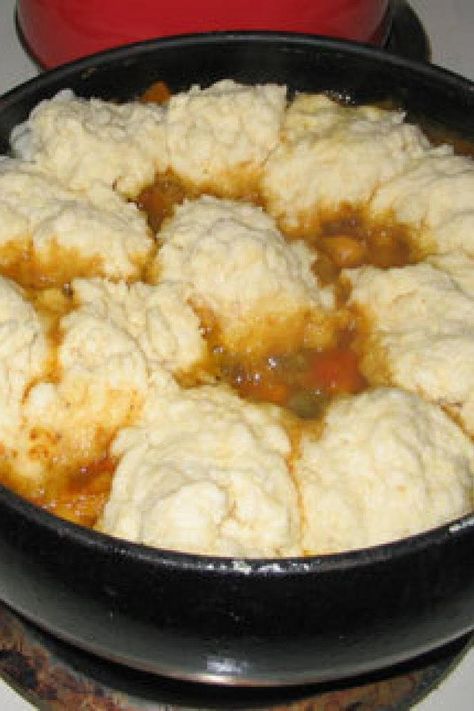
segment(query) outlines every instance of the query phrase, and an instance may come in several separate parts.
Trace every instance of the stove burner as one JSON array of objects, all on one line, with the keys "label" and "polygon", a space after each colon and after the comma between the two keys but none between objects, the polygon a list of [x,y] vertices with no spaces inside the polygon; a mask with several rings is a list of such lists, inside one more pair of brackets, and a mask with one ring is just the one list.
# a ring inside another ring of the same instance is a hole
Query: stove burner
[{"label": "stove burner", "polygon": [[234,688],[195,684],[152,676],[110,663],[83,652],[53,638],[22,618],[0,603],[0,675],[30,701],[46,711],[68,711],[81,708],[97,711],[176,711],[195,708],[203,709],[261,709],[277,711],[380,711],[402,711],[420,700],[449,673],[470,645],[471,639],[466,637],[412,663],[366,677],[332,684],[276,688]]}]

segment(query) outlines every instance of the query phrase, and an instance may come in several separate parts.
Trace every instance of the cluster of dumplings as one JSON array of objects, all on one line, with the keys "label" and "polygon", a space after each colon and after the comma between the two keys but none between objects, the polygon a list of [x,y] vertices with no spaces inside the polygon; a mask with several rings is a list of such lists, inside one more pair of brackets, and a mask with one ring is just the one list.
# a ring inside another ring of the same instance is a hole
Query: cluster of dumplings
[{"label": "cluster of dumplings", "polygon": [[[0,159],[0,480],[51,511],[115,536],[157,547],[207,555],[261,558],[328,554],[385,543],[441,525],[472,511],[474,502],[474,162],[446,145],[434,147],[419,127],[407,123],[401,111],[342,105],[323,95],[299,94],[289,101],[284,85],[245,86],[226,79],[207,88],[193,87],[161,104],[132,101],[122,104],[77,97],[68,90],[40,103],[11,135],[11,154]],[[211,350],[217,347],[244,363],[279,353],[330,349],[349,312],[365,320],[364,336],[355,342],[365,386],[361,392],[337,394],[318,417],[301,420],[282,405],[246,399],[208,367]],[[362,210],[368,222],[397,224],[409,237],[406,264],[379,266],[369,261],[338,269],[333,281],[321,278],[317,236],[326,215]],[[160,224],[152,226],[140,204],[140,196],[158,178],[179,181],[184,197],[171,206]],[[87,480],[87,495],[81,496],[81,477]]]}]

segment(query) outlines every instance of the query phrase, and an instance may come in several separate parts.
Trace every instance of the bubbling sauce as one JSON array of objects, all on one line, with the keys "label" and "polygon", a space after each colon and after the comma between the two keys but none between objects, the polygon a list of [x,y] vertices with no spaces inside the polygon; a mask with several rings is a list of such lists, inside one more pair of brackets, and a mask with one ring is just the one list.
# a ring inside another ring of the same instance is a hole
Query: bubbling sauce
[{"label": "bubbling sauce", "polygon": [[64,519],[90,527],[94,526],[98,519],[109,496],[113,477],[117,462],[106,454],[97,460],[81,466],[77,469],[63,471],[62,476],[51,477],[48,481],[48,485],[37,495],[30,500],[36,504]]},{"label": "bubbling sauce", "polygon": [[[397,267],[416,262],[421,257],[411,239],[409,230],[388,217],[383,221],[371,221],[363,208],[344,205],[331,213],[316,214],[313,222],[305,221],[305,228],[298,231],[297,237],[304,240],[315,252],[314,272],[322,286],[331,285],[335,287],[340,309],[339,318],[334,320],[334,332],[327,349],[309,349],[303,344],[295,350],[292,343],[285,343],[285,337],[279,339],[279,349],[252,358],[253,347],[242,348],[240,353],[230,353],[221,343],[218,327],[210,320],[205,330],[210,354],[206,368],[212,376],[229,384],[244,398],[254,401],[269,402],[284,406],[303,419],[320,418],[331,398],[344,394],[352,394],[360,392],[369,386],[360,369],[361,334],[367,331],[367,324],[361,325],[364,317],[345,308],[347,289],[340,277],[341,270],[370,264],[382,268]],[[154,183],[141,194],[138,204],[146,213],[151,225],[160,225],[164,218],[172,215],[175,204],[197,197],[195,192],[189,193],[179,179],[168,172],[166,176],[158,175]],[[289,240],[296,238],[294,233],[286,236]],[[261,200],[259,195],[254,202],[260,206]]]}]

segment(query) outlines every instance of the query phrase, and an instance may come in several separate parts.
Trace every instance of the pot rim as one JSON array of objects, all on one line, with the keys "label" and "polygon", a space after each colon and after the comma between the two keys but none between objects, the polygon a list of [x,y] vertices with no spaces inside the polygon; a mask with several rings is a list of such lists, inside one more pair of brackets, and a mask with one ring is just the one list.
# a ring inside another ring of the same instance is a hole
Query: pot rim
[{"label": "pot rim", "polygon": [[[114,550],[147,563],[173,570],[210,571],[214,573],[274,577],[290,574],[306,575],[354,569],[370,564],[396,559],[430,547],[443,545],[452,539],[471,535],[474,524],[474,511],[438,527],[394,541],[370,547],[332,554],[301,557],[257,558],[222,557],[188,553],[148,546],[112,536],[60,518],[32,503],[0,484],[0,506],[6,506],[34,524],[45,528],[57,536],[69,538],[77,544],[109,551]],[[474,82],[442,67],[401,57],[368,44],[316,35],[275,31],[222,31],[224,32],[193,33],[141,41],[101,51],[48,70],[8,91],[0,97],[0,115],[12,105],[20,103],[34,92],[39,95],[53,85],[55,92],[57,83],[84,72],[84,77],[98,69],[124,59],[128,61],[161,48],[207,45],[208,46],[230,43],[234,45],[253,41],[263,45],[282,44],[290,45],[295,49],[309,44],[325,50],[360,56],[414,72],[421,77],[434,78],[474,96]]]},{"label": "pot rim", "polygon": [[428,77],[437,77],[448,83],[453,84],[474,94],[474,82],[450,70],[430,62],[418,61],[394,54],[384,49],[366,43],[312,34],[266,30],[240,30],[238,31],[220,31],[201,33],[193,33],[162,37],[135,42],[104,50],[66,63],[54,68],[45,70],[39,75],[20,84],[0,96],[0,112],[4,110],[10,102],[19,100],[35,86],[38,90],[46,88],[54,81],[82,71],[87,73],[117,60],[124,59],[130,60],[160,48],[176,46],[180,47],[206,45],[218,45],[224,42],[234,44],[256,41],[262,44],[283,43],[292,44],[295,48],[309,44],[319,46],[324,49],[363,56],[411,70]]},{"label": "pot rim", "polygon": [[434,546],[443,546],[453,539],[474,535],[474,511],[438,527],[393,541],[366,548],[356,549],[337,553],[306,556],[261,558],[223,557],[184,552],[149,546],[113,536],[63,519],[32,503],[0,484],[0,508],[5,505],[21,517],[61,538],[68,538],[74,543],[88,548],[101,549],[109,553],[113,551],[138,559],[143,563],[159,566],[170,570],[209,571],[217,574],[274,577],[290,574],[306,575],[321,574],[358,568],[404,557]]}]

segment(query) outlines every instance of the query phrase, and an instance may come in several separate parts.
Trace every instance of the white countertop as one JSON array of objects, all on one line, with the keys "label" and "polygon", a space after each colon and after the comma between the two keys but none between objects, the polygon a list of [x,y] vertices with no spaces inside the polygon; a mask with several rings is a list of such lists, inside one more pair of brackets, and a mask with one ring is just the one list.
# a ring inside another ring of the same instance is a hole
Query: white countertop
[{"label": "white countertop", "polygon": [[[474,80],[474,0],[410,0],[411,6],[418,14],[431,41],[433,62]],[[14,21],[15,0],[0,0],[0,94],[35,75],[37,71],[36,65],[26,54],[17,37]],[[438,688],[416,707],[416,711],[474,711],[474,649],[471,650],[458,666]],[[26,711],[34,708],[0,679],[0,711]]]}]

